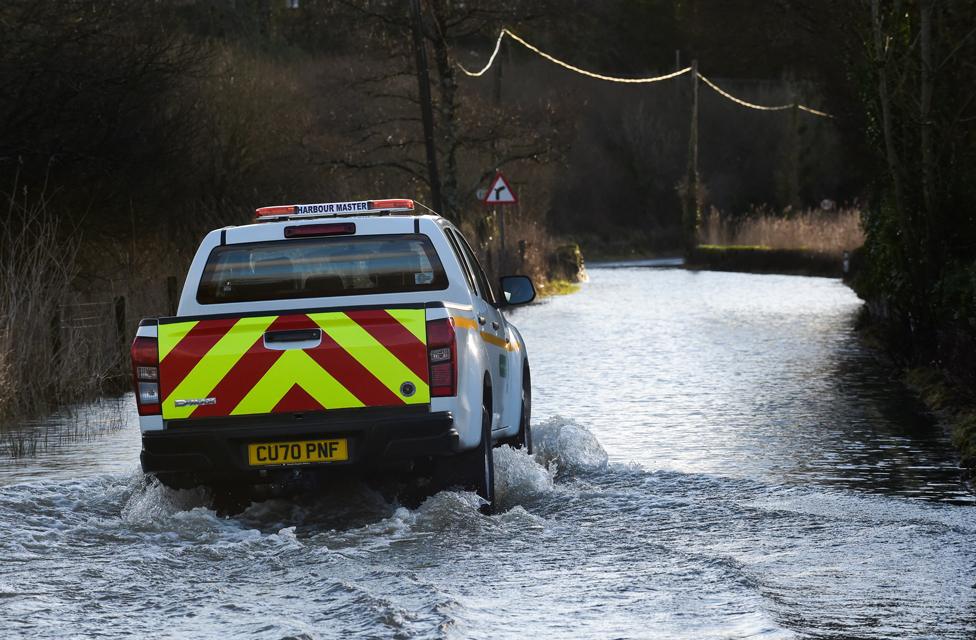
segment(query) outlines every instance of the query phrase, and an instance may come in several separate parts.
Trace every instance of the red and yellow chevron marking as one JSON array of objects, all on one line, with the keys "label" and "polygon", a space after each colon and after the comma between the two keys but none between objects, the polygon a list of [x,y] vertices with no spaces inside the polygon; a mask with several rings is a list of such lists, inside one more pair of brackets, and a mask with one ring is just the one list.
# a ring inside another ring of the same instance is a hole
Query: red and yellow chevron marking
[{"label": "red and yellow chevron marking", "polygon": [[[421,309],[380,309],[191,321],[159,324],[160,381],[163,419],[179,419],[363,407],[429,404],[425,311]],[[263,337],[267,331],[321,329],[321,345],[306,349],[267,349]],[[416,391],[410,396],[402,395],[401,386],[409,381]],[[176,400],[194,402],[177,407]],[[198,404],[212,398],[212,404]]]}]

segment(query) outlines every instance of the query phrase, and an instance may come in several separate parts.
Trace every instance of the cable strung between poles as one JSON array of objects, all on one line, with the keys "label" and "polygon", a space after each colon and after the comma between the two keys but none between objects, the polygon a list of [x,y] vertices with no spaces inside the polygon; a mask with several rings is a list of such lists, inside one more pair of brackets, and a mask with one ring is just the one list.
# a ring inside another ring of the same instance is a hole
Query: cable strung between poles
[{"label": "cable strung between poles", "polygon": [[540,50],[506,28],[503,28],[500,33],[493,52],[486,66],[477,72],[470,71],[460,64],[456,63],[462,72],[471,77],[480,77],[491,68],[498,54],[503,39],[506,35],[528,49],[553,63],[582,75],[610,82],[636,84],[646,84],[666,80],[680,76],[691,71],[690,66],[675,72],[661,76],[641,78],[626,78],[603,75],[580,68],[558,59]]},{"label": "cable strung between poles", "polygon": [[742,106],[756,110],[769,111],[781,111],[796,108],[818,116],[832,118],[833,116],[824,112],[816,110],[801,104],[792,103],[784,105],[772,106],[765,106],[752,103],[746,101],[738,98],[723,90],[705,76],[699,73],[698,77],[707,85],[722,96]]},{"label": "cable strung between poles", "polygon": [[738,98],[723,90],[699,72],[698,76],[705,84],[724,97],[742,106],[756,110],[769,111],[778,111],[792,109],[795,105],[792,103],[784,105],[772,106],[766,106],[754,104]]},{"label": "cable strung between poles", "polygon": [[458,62],[457,65],[461,70],[464,73],[470,77],[480,77],[490,69],[494,62],[500,50],[500,47],[507,30],[503,28],[500,32],[493,51],[486,65],[480,71],[474,72],[468,70]]},{"label": "cable strung between poles", "polygon": [[811,108],[801,104],[797,104],[798,109],[809,113],[818,116],[828,118],[834,118],[834,116],[828,113]]},{"label": "cable strung between poles", "polygon": [[[460,64],[456,63],[462,72],[471,77],[480,77],[492,67],[499,52],[503,40],[506,35],[531,51],[557,65],[582,75],[606,81],[621,83],[642,84],[657,82],[675,78],[691,71],[690,66],[672,73],[655,77],[639,78],[626,78],[609,76],[585,70],[558,59],[532,45],[508,29],[504,27],[500,32],[493,51],[486,65],[479,71],[470,71]],[[833,118],[831,114],[811,108],[805,105],[792,103],[785,105],[767,106],[751,103],[736,97],[720,88],[713,82],[698,72],[697,77],[720,95],[743,107],[764,111],[781,111],[795,108],[820,117]]]}]

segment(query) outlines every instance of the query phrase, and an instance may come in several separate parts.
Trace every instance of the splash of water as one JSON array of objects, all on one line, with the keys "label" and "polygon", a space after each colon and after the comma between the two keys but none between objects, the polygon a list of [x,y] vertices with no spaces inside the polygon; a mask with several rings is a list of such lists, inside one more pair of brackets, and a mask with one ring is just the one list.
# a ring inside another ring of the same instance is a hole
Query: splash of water
[{"label": "splash of water", "polygon": [[209,508],[212,499],[209,491],[203,488],[184,490],[170,490],[154,479],[147,479],[143,486],[137,486],[144,481],[140,478],[134,478],[132,494],[123,506],[121,515],[123,522],[136,528],[157,527],[162,522],[168,521],[179,514],[200,510],[200,513],[213,513]]},{"label": "splash of water", "polygon": [[553,491],[556,470],[554,465],[545,466],[524,450],[504,446],[494,449],[496,507],[501,510],[508,510],[517,505],[523,505],[537,497]]},{"label": "splash of water", "polygon": [[585,427],[563,417],[554,416],[533,427],[532,431],[536,460],[547,467],[556,469],[560,473],[572,474],[606,470],[608,463],[608,455],[594,435]]}]

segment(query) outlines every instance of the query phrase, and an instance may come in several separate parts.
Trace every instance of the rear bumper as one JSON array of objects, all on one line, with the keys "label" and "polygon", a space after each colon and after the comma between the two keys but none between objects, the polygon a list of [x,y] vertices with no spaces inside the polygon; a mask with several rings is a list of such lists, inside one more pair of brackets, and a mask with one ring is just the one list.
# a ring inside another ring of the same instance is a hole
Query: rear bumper
[{"label": "rear bumper", "polygon": [[458,449],[459,438],[451,412],[429,412],[426,407],[401,409],[360,409],[320,413],[284,414],[170,421],[164,431],[143,433],[141,460],[143,470],[148,473],[191,473],[208,474],[259,473],[262,468],[248,466],[247,445],[251,443],[340,438],[348,439],[349,460],[315,465],[284,465],[264,468],[270,472],[282,469],[348,467],[380,467],[398,461],[454,454]]}]

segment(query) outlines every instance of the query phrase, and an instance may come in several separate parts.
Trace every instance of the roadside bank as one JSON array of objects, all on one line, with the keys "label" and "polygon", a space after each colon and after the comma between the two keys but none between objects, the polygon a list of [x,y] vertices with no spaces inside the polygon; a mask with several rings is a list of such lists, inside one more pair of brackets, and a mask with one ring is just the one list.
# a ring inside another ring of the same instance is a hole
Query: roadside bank
[{"label": "roadside bank", "polygon": [[731,271],[764,274],[800,275],[830,277],[842,277],[844,273],[844,257],[834,253],[794,249],[775,249],[763,246],[747,246],[699,245],[688,253],[684,266],[689,269],[702,270]]},{"label": "roadside bank", "polygon": [[[968,364],[974,352],[971,344],[964,344],[969,333],[958,326],[945,326],[938,333],[939,341],[923,354],[913,350],[910,324],[877,300],[867,300],[857,321],[856,328],[863,342],[896,368],[905,387],[915,394],[948,432],[960,456],[960,463],[968,480],[976,479],[976,394],[973,389],[971,368]],[[856,286],[851,287],[863,298]]]},{"label": "roadside bank", "polygon": [[908,368],[904,375],[904,383],[920,397],[923,402],[950,430],[952,441],[959,451],[961,458],[961,465],[965,468],[967,479],[972,480],[976,471],[976,399],[970,390],[952,379],[946,372],[931,366]]},{"label": "roadside bank", "polygon": [[547,297],[574,293],[580,289],[580,283],[588,281],[586,272],[583,252],[579,244],[572,242],[566,242],[556,246],[546,257],[545,270],[534,275],[535,284],[539,297]]}]

